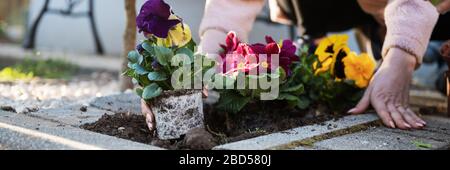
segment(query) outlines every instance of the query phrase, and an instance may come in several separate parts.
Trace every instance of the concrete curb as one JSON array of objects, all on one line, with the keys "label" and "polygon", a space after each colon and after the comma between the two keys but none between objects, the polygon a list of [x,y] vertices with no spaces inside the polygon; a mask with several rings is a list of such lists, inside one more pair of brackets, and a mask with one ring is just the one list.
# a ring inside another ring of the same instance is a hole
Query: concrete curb
[{"label": "concrete curb", "polygon": [[[336,121],[329,121],[325,122],[325,126],[323,125],[315,125],[305,126],[281,132],[271,134],[250,139],[242,141],[235,142],[217,146],[212,149],[219,150],[257,150],[280,149],[293,149],[298,147],[304,144],[305,140],[311,139],[328,133],[340,131],[351,130],[350,128],[354,127],[358,125],[363,125],[362,128],[364,128],[364,125],[376,122],[379,118],[373,114],[365,114],[363,115],[357,115],[347,116],[340,119]],[[362,127],[358,127],[357,130]]]},{"label": "concrete curb", "polygon": [[66,125],[48,121],[24,115],[0,111],[0,142],[3,148],[10,149],[51,150],[58,150],[62,149],[77,150],[79,149],[84,150],[104,150],[102,149],[111,150],[163,150],[163,148],[143,144],[96,133]]}]

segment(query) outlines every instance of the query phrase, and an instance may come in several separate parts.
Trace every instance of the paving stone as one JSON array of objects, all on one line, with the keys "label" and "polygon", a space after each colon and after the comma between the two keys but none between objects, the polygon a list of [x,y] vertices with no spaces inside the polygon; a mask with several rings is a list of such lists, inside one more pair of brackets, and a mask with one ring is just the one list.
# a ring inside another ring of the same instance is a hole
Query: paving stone
[{"label": "paving stone", "polygon": [[336,121],[333,120],[325,122],[325,125],[315,125],[305,126],[281,132],[258,137],[250,139],[227,144],[221,145],[214,148],[214,149],[219,150],[253,150],[276,149],[292,149],[298,147],[296,142],[315,137],[328,133],[338,131],[347,130],[355,127],[359,125],[362,127],[366,124],[372,123],[380,119],[374,114],[364,114],[362,115],[353,115],[344,117]]},{"label": "paving stone", "polygon": [[95,98],[94,100],[90,102],[90,106],[109,111],[116,113],[124,113],[141,114],[140,104],[141,104],[139,96],[134,93],[122,93],[120,94],[107,96]]},{"label": "paving stone", "polygon": [[[50,140],[43,139],[40,137],[35,137],[35,135],[39,135],[39,133],[35,133],[32,135],[28,134],[24,134],[24,132],[18,132],[18,130],[23,131],[28,129],[21,129],[20,127],[12,126],[6,126],[0,123],[0,142],[4,145],[8,145],[4,148],[0,146],[0,149],[6,149],[6,147],[10,150],[30,150],[35,149],[44,150],[49,149],[60,150],[64,150],[75,149],[75,147],[54,142]],[[93,149],[96,147],[87,145],[84,147],[87,149]],[[8,129],[10,128],[14,128],[14,130]],[[76,145],[75,143],[71,145]],[[83,144],[78,144],[81,145]]]},{"label": "paving stone", "polygon": [[114,113],[109,111],[103,110],[93,107],[81,105],[76,104],[76,105],[67,106],[62,108],[50,109],[40,110],[37,112],[32,112],[27,115],[31,115],[29,116],[37,117],[42,119],[49,120],[74,126],[80,126],[87,123],[91,123],[95,122],[101,118],[104,114],[113,115]]},{"label": "paving stone", "polygon": [[450,119],[448,118],[439,117],[435,116],[425,116],[425,120],[427,123],[427,127],[426,125],[425,130],[438,133],[442,133],[445,134],[450,135]]},{"label": "paving stone", "polygon": [[162,148],[130,141],[85,130],[71,126],[67,126],[62,124],[20,114],[0,111],[0,142],[2,146],[8,149],[33,149],[43,150],[52,149],[50,150],[58,149],[114,149],[123,150],[127,149],[136,150],[158,150]]},{"label": "paving stone", "polygon": [[[333,149],[383,149],[403,150],[426,149],[448,149],[450,145],[450,119],[441,117],[425,116],[424,118],[428,125],[423,130],[409,130],[391,129],[384,127],[379,127],[370,130],[342,136],[317,142],[313,147]],[[433,148],[418,148],[413,142],[421,142],[427,144],[431,144]]]},{"label": "paving stone", "polygon": [[429,130],[433,128],[427,127],[421,130],[412,130],[404,131],[406,130],[395,129],[383,128],[384,131],[386,131],[401,134],[405,134],[410,135],[416,137],[429,139],[444,142],[450,142],[450,134],[448,134],[433,130]]},{"label": "paving stone", "polygon": [[[375,128],[369,130],[346,135],[342,136],[321,141],[314,144],[315,147],[325,148],[333,150],[412,150],[435,149],[447,149],[450,143],[450,141],[444,142],[431,139],[427,138],[419,137],[411,135],[404,133],[395,133],[383,127]],[[431,145],[431,148],[423,147],[416,146],[415,142],[424,143],[422,144]]]}]

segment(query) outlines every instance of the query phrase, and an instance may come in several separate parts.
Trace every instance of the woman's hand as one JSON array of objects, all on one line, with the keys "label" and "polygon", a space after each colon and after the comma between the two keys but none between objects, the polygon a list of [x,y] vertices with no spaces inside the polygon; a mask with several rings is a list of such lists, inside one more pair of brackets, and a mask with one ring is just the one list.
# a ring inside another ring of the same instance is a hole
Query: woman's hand
[{"label": "woman's hand", "polygon": [[371,105],[373,106],[385,125],[392,128],[409,129],[413,128],[418,129],[423,127],[427,124],[411,110],[409,106],[409,89],[412,78],[412,75],[417,62],[415,57],[397,48],[391,48],[380,67],[373,77],[363,97],[355,108],[351,109],[348,113],[357,114],[361,114]]},{"label": "woman's hand", "polygon": [[444,14],[448,12],[449,10],[450,12],[450,0],[443,0],[437,5],[437,9],[440,14]]},{"label": "woman's hand", "polygon": [[152,111],[148,105],[147,104],[145,100],[141,99],[141,111],[144,116],[145,116],[147,125],[150,131],[153,132],[154,132],[155,128],[155,120],[154,115]]}]

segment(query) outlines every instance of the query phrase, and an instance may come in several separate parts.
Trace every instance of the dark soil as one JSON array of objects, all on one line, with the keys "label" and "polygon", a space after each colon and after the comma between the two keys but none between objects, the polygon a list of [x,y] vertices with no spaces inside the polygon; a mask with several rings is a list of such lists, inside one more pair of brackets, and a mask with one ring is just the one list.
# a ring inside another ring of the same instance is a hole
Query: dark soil
[{"label": "dark soil", "polygon": [[[320,113],[315,111],[301,111],[288,108],[281,103],[273,103],[269,104],[251,104],[247,107],[237,114],[229,114],[218,112],[210,106],[204,107],[206,129],[195,129],[180,139],[176,140],[160,140],[152,135],[147,127],[144,116],[132,114],[128,114],[104,115],[98,122],[83,125],[82,128],[96,132],[134,141],[142,143],[149,144],[169,149],[210,149],[215,145],[243,140],[271,133],[307,125],[315,124],[319,124],[325,121],[335,119],[337,120],[340,116]],[[322,109],[313,109],[317,111]],[[324,122],[322,125],[327,126]]]},{"label": "dark soil", "polygon": [[151,133],[147,126],[145,121],[145,117],[141,115],[131,114],[119,113],[114,115],[110,115],[104,114],[96,123],[82,125],[81,128],[104,134],[117,137],[134,141],[147,144],[152,144],[161,147],[171,149],[176,149],[176,144],[179,141],[161,141],[155,137],[156,138],[152,137]]}]

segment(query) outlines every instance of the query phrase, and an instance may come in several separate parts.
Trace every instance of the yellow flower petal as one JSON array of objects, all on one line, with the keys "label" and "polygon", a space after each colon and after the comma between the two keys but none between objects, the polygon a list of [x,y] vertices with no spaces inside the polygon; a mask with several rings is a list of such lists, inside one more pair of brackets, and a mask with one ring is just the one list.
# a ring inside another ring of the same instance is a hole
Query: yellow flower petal
[{"label": "yellow flower petal", "polygon": [[191,41],[192,37],[190,28],[187,24],[183,24],[182,23],[178,24],[169,31],[168,36],[167,38],[158,38],[157,41],[157,45],[167,47],[177,46],[178,47],[182,47],[184,46]]},{"label": "yellow flower petal", "polygon": [[[316,74],[318,73],[325,72],[329,70],[334,68],[334,65],[336,61],[336,57],[338,54],[340,50],[344,48],[346,52],[350,51],[347,44],[348,39],[348,35],[344,34],[338,34],[334,35],[331,35],[321,40],[315,52],[318,58],[319,62],[323,63],[322,64],[322,67],[317,70],[316,70]],[[313,67],[317,69],[317,63],[315,63]]]},{"label": "yellow flower petal", "polygon": [[169,31],[169,36],[171,39],[174,46],[176,46],[180,47],[184,46],[191,41],[192,37],[191,31],[190,27],[186,24],[182,24],[180,23]]},{"label": "yellow flower petal", "polygon": [[356,53],[352,52],[346,57],[343,60],[345,67],[344,71],[345,71],[346,78],[350,80],[354,80],[356,85],[360,88],[364,88],[367,87],[373,74],[375,70],[376,63],[373,57],[369,56],[369,55],[364,53],[359,56],[358,57]]}]

